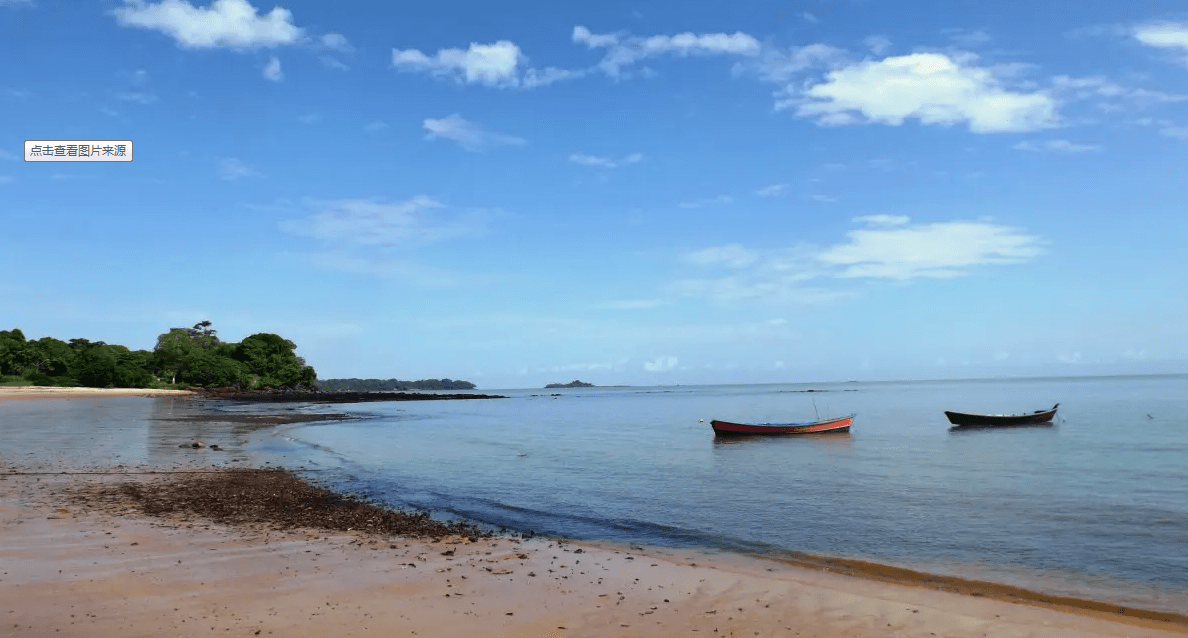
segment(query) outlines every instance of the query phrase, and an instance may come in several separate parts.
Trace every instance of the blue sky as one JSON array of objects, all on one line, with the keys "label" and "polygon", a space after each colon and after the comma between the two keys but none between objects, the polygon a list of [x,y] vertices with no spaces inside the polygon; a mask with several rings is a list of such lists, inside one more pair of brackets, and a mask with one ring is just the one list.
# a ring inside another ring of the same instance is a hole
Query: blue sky
[{"label": "blue sky", "polygon": [[[248,2],[0,0],[0,327],[20,326],[29,337],[87,338],[149,349],[166,329],[210,319],[226,341],[265,331],[290,337],[322,377],[463,378],[486,388],[529,387],[578,378],[600,384],[672,384],[1179,372],[1187,371],[1188,11],[1181,1],[998,3],[906,1],[500,3]],[[25,140],[133,140],[134,162],[104,163],[23,162]]]}]

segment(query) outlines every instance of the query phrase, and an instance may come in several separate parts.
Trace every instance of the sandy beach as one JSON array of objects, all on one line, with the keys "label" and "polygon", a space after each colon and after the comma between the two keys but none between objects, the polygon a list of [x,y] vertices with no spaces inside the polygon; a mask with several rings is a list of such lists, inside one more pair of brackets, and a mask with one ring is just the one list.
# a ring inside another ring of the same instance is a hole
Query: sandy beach
[{"label": "sandy beach", "polygon": [[[1019,604],[990,589],[976,596],[940,590],[936,584],[861,577],[830,570],[732,554],[631,547],[540,538],[482,537],[466,534],[418,538],[343,527],[375,520],[366,510],[352,509],[353,523],[335,522],[335,528],[277,527],[270,517],[279,500],[246,506],[230,525],[210,520],[221,504],[257,498],[236,487],[222,497],[209,486],[226,486],[227,469],[153,473],[151,468],[118,468],[87,474],[34,474],[0,466],[0,636],[121,636],[201,635],[506,637],[613,636],[842,636],[1163,637],[1188,635],[1185,618],[1154,619],[1052,604]],[[172,489],[179,479],[201,481],[202,492]],[[158,501],[156,509],[136,500],[151,492]],[[311,503],[301,508],[316,518],[318,503]]]},{"label": "sandy beach", "polygon": [[38,386],[0,386],[0,400],[15,399],[45,399],[60,398],[65,399],[74,398],[112,396],[137,396],[150,397],[173,396],[194,396],[194,392],[187,390],[132,388],[57,387]]}]

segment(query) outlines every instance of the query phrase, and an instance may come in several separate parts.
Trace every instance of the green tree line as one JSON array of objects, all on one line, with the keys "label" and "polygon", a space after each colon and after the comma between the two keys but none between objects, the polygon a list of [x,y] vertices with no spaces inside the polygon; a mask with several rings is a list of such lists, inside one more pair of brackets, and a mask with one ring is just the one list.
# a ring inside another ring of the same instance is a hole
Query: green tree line
[{"label": "green tree line", "polygon": [[72,338],[68,343],[51,337],[28,341],[20,328],[0,332],[0,383],[7,385],[78,386],[97,387],[148,388],[172,385],[213,387],[218,386],[235,386],[243,388],[314,387],[316,371],[295,353],[296,344],[273,333],[256,333],[237,343],[221,342],[208,320],[189,328],[174,328],[159,336],[154,350],[131,350],[125,346]]},{"label": "green tree line", "polygon": [[334,379],[318,380],[317,384],[320,389],[328,391],[374,392],[385,391],[426,390],[459,390],[474,389],[476,385],[468,381],[445,379],[431,379],[412,381],[407,381],[395,379],[363,379],[351,378],[349,379]]}]

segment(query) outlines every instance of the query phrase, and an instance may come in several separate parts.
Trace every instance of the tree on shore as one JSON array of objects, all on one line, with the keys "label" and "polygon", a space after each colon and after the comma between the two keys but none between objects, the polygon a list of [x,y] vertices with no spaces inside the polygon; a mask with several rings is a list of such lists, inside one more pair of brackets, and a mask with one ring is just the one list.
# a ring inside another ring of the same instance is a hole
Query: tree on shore
[{"label": "tree on shore", "polygon": [[246,338],[235,347],[234,358],[243,364],[248,373],[255,376],[259,385],[269,387],[289,387],[304,386],[313,387],[316,379],[316,372],[294,353],[296,344],[275,334],[267,333],[257,333]]},{"label": "tree on shore", "polygon": [[261,333],[250,336],[239,343],[225,343],[220,340],[208,319],[188,328],[173,328],[158,337],[153,351],[133,351],[124,346],[78,338],[65,342],[48,336],[31,342],[20,329],[0,331],[0,382],[49,386],[152,387],[163,383],[208,386],[269,387],[314,387],[317,372],[295,353],[296,344],[275,334]]},{"label": "tree on shore", "polygon": [[200,347],[185,328],[173,328],[168,332],[158,336],[157,343],[154,349],[154,356],[162,373],[169,376],[171,384],[176,383],[179,375],[183,374],[191,364],[196,356]]}]

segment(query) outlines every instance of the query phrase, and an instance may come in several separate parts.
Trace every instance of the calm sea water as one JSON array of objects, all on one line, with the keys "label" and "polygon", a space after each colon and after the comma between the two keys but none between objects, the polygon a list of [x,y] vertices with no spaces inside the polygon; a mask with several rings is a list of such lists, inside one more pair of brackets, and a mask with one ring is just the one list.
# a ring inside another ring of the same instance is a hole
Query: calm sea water
[{"label": "calm sea water", "polygon": [[[169,415],[195,409],[192,403],[166,399],[108,399],[52,402],[0,401],[0,459],[31,465],[206,462],[269,463],[316,470],[309,475],[335,487],[382,501],[549,535],[772,553],[793,552],[850,557],[1171,611],[1188,611],[1188,376],[979,381],[675,387],[508,391],[504,400],[379,403],[314,407],[318,410],[353,412],[366,417],[357,421],[295,425],[252,432],[229,424],[170,422]],[[817,414],[858,413],[850,435],[722,440],[713,437],[709,419],[768,422],[813,420]],[[1046,427],[950,431],[942,410],[1000,413],[1046,409],[1060,401],[1059,421]],[[195,436],[233,448],[222,456],[177,449],[178,441]],[[254,411],[278,407],[226,404],[201,409]]]}]

